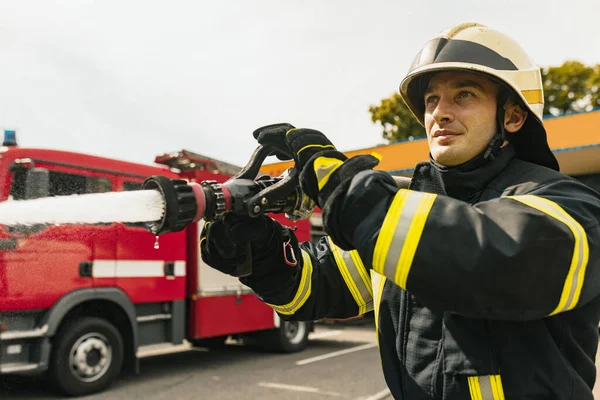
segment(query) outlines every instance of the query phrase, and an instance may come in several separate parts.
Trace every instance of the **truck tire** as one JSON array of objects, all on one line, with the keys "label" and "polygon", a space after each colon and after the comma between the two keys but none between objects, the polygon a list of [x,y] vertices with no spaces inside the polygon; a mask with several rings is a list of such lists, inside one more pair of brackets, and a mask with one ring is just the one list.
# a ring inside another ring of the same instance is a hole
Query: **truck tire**
[{"label": "truck tire", "polygon": [[55,386],[61,391],[72,396],[80,396],[102,391],[111,385],[120,372],[123,362],[124,347],[122,336],[112,324],[104,319],[93,317],[85,317],[61,327],[53,339],[52,352],[50,363],[50,376]]},{"label": "truck tire", "polygon": [[279,327],[270,331],[262,332],[263,334],[260,338],[260,343],[263,348],[272,351],[287,353],[297,352],[305,349],[308,344],[308,338],[311,328],[311,323],[302,321],[284,321],[282,320]]}]

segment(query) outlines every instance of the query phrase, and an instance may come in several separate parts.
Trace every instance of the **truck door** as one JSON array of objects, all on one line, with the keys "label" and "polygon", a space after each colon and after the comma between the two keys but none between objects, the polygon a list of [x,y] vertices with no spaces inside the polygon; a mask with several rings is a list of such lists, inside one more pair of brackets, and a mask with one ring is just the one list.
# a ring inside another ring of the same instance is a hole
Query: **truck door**
[{"label": "truck door", "polygon": [[[12,303],[15,309],[44,309],[50,307],[58,298],[71,291],[94,286],[93,260],[97,252],[111,252],[103,245],[97,248],[96,241],[99,237],[106,236],[111,226],[79,225],[45,225],[4,227],[6,235],[15,241],[15,245],[12,249],[4,251],[2,255],[5,271],[4,302]],[[11,172],[12,176],[8,201],[55,196],[76,195],[89,193],[111,191],[111,180],[71,168],[62,168],[55,165],[45,166],[43,162],[38,162],[35,168],[16,168]],[[94,207],[90,207],[89,212],[94,212]],[[43,208],[35,212],[45,212]]]},{"label": "truck door", "polygon": [[[136,309],[140,346],[162,343],[181,343],[184,337],[186,288],[186,231],[161,234],[157,244],[155,236],[148,231],[142,223],[120,223],[118,227],[117,241],[116,266],[117,286],[127,294],[134,304]],[[130,177],[122,177],[122,191],[140,190],[143,180]]]}]

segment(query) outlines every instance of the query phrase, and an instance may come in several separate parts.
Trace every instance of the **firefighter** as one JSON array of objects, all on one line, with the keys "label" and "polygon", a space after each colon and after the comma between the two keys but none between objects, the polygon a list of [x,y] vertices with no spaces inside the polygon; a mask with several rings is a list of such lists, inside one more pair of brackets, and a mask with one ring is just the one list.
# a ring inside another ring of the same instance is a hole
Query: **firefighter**
[{"label": "firefighter", "polygon": [[[593,399],[600,304],[600,195],[580,182],[559,172],[557,161],[549,148],[542,120],[543,96],[540,70],[512,38],[480,24],[466,23],[448,28],[424,45],[400,85],[400,94],[426,131],[431,160],[416,165],[409,189],[399,189],[388,173],[374,169],[379,160],[369,154],[347,158],[319,131],[278,124],[260,128],[254,134],[260,143],[277,146],[280,158],[291,157],[301,170],[300,181],[305,192],[322,208],[326,237],[315,243],[298,243],[291,231],[266,216],[253,219],[230,215],[205,227],[201,239],[202,258],[214,268],[229,274],[249,242],[252,250],[253,274],[240,279],[285,319],[308,320],[352,317],[374,309],[383,373],[395,399],[496,399]],[[294,254],[299,261],[295,267],[288,264]]]}]

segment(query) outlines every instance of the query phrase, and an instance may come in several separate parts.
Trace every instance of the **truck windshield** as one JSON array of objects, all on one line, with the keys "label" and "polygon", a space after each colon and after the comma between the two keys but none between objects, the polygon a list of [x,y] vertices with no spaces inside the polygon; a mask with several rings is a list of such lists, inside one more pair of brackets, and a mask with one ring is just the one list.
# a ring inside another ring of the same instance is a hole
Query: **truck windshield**
[{"label": "truck windshield", "polygon": [[[113,189],[110,180],[106,178],[97,177],[51,171],[49,173],[49,183],[48,192],[49,196],[61,196],[79,194],[96,193],[109,192]],[[27,169],[18,169],[13,172],[11,187],[9,194],[9,200],[25,200]]]}]

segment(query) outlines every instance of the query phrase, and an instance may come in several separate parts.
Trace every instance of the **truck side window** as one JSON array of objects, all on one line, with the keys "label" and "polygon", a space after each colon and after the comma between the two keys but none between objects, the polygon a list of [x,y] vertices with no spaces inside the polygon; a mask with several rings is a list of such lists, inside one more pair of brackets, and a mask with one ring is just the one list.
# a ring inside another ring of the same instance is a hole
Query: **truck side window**
[{"label": "truck side window", "polygon": [[56,172],[50,172],[49,181],[50,186],[49,191],[50,196],[61,196],[77,194],[85,194],[87,190],[86,176]]},{"label": "truck side window", "polygon": [[[99,193],[110,192],[112,188],[111,180],[104,178],[51,171],[49,172],[49,196],[61,196],[78,194]],[[23,200],[25,197],[25,186],[27,169],[18,169],[13,172],[13,177],[10,192],[10,198],[14,200]]]},{"label": "truck side window", "polygon": [[112,184],[110,180],[106,178],[92,177],[87,177],[87,186],[86,193],[104,193],[112,191]]},{"label": "truck side window", "polygon": [[124,181],[123,184],[123,190],[126,191],[131,191],[142,190],[142,182],[128,181]]},{"label": "truck side window", "polygon": [[108,192],[112,190],[111,182],[106,178],[101,178],[89,176],[50,171],[50,196],[58,196],[78,194],[99,193]]},{"label": "truck side window", "polygon": [[25,191],[26,173],[26,169],[18,168],[13,173],[12,182],[10,190],[8,200],[25,200]]}]

